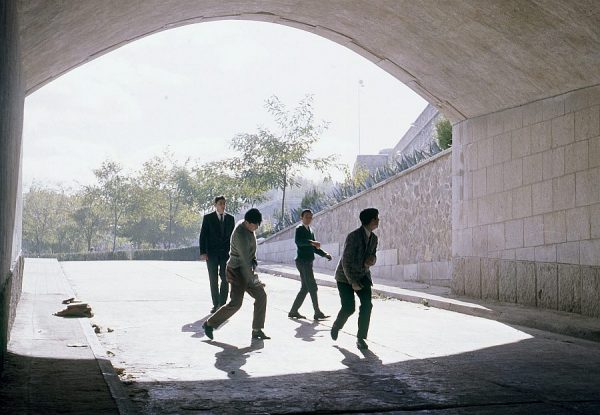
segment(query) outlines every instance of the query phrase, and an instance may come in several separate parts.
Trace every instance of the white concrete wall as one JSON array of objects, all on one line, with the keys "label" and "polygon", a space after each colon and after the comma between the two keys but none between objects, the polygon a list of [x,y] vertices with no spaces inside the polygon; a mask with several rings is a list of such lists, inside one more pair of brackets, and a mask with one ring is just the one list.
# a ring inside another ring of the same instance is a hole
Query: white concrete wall
[{"label": "white concrete wall", "polygon": [[453,247],[455,292],[472,296],[518,302],[523,304],[600,316],[600,168],[600,86],[595,86],[500,112],[460,122],[454,126],[453,175]]}]

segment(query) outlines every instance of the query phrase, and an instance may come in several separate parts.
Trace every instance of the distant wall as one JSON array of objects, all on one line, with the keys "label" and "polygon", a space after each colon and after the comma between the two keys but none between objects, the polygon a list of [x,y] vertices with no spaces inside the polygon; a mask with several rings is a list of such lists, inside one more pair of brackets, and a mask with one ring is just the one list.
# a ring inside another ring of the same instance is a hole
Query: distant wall
[{"label": "distant wall", "polygon": [[[358,217],[360,211],[368,206],[380,209],[380,228],[375,231],[379,238],[378,261],[372,272],[375,279],[381,281],[419,281],[439,285],[450,286],[451,273],[451,150],[447,150],[353,197],[314,215],[312,226],[319,241],[323,243],[323,248],[335,257],[333,261],[317,260],[315,267],[335,269],[347,234],[360,225]],[[292,264],[295,255],[294,226],[282,231],[266,240],[258,246],[258,256],[260,260]]]},{"label": "distant wall", "polygon": [[392,151],[392,156],[402,153],[409,154],[415,150],[424,148],[434,141],[435,125],[443,116],[433,104],[428,104],[409,129],[399,141]]}]

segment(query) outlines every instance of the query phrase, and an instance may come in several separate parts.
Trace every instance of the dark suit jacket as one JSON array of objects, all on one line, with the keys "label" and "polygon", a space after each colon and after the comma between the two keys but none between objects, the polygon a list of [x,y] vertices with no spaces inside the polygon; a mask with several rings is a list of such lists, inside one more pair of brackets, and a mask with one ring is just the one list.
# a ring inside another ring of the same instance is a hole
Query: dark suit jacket
[{"label": "dark suit jacket", "polygon": [[215,211],[203,217],[202,225],[199,239],[200,253],[209,255],[224,254],[229,255],[230,245],[230,239],[235,225],[235,221],[233,216],[227,213],[224,216],[224,220],[223,233],[221,233],[221,227],[217,212]]},{"label": "dark suit jacket", "polygon": [[370,286],[373,284],[369,267],[364,264],[368,256],[374,256],[376,260],[376,252],[378,241],[377,236],[371,231],[371,238],[367,238],[366,231],[363,226],[349,233],[346,239],[342,256],[338,264],[335,275],[336,281],[349,284],[356,283]]},{"label": "dark suit jacket", "polygon": [[326,257],[327,253],[321,249],[316,248],[307,241],[311,240],[315,241],[315,237],[313,232],[305,227],[302,223],[296,227],[295,234],[295,243],[297,247],[297,254],[296,259],[309,261],[314,260],[315,256],[313,255],[316,253],[322,257]]}]

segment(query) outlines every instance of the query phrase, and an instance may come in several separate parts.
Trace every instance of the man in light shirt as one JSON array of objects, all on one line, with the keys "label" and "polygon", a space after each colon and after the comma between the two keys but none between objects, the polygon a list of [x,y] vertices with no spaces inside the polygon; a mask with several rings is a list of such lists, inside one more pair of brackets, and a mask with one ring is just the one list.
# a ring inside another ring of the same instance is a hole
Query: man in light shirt
[{"label": "man in light shirt", "polygon": [[212,340],[214,337],[213,331],[237,312],[241,308],[245,292],[255,299],[252,328],[252,340],[270,339],[263,331],[266,312],[267,297],[263,284],[258,278],[254,271],[256,266],[256,241],[255,232],[262,222],[262,215],[258,209],[253,208],[246,212],[243,221],[238,222],[231,236],[229,260],[227,264],[227,279],[231,284],[231,295],[229,303],[218,309],[203,325],[206,336]]}]

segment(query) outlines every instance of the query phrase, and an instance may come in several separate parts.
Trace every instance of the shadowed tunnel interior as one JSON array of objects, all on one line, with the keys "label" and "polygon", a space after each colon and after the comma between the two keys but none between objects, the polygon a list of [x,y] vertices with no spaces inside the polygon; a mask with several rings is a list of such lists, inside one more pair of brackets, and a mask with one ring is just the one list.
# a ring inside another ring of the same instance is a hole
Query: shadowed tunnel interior
[{"label": "shadowed tunnel interior", "polygon": [[[228,380],[180,382],[126,382],[126,388],[136,407],[144,413],[178,413],[192,411],[209,411],[217,413],[361,413],[403,411],[429,411],[433,413],[524,414],[536,413],[553,414],[595,414],[600,410],[600,373],[589,368],[600,367],[600,354],[591,361],[586,351],[590,344],[576,344],[566,340],[555,342],[549,347],[535,338],[461,354],[384,365],[374,352],[350,350],[333,345],[339,352],[339,359],[347,369],[336,371],[320,371],[271,377],[252,378],[244,370],[245,363],[265,346],[261,341],[243,348],[215,341],[215,367],[228,373]],[[18,414],[26,406],[37,412],[70,412],[86,403],[72,399],[74,389],[85,390],[85,384],[69,382],[70,375],[83,371],[93,373],[94,360],[56,360],[8,354],[3,381],[29,376],[29,385],[18,390],[2,390],[0,394],[5,414]],[[55,387],[36,391],[36,384],[44,378]],[[88,398],[91,402],[99,395],[109,392],[105,390],[88,390]],[[571,357],[568,362],[562,360],[567,348]],[[316,385],[326,385],[318,393],[314,393]],[[482,383],[486,391],[485,397],[481,393]],[[28,400],[35,402],[35,406],[27,406]],[[355,398],[358,390],[363,398]],[[46,395],[32,397],[33,393]]]}]

